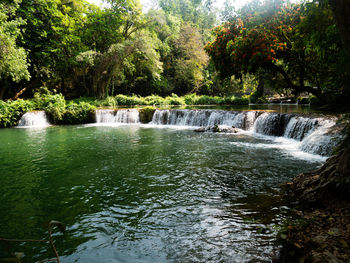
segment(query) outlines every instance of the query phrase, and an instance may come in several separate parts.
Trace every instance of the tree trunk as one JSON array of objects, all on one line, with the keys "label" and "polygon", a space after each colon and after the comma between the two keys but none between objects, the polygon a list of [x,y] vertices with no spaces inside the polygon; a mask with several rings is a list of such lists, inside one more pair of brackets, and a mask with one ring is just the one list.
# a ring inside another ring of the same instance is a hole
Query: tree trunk
[{"label": "tree trunk", "polygon": [[264,94],[264,80],[262,76],[261,75],[260,73],[259,76],[258,85],[255,93],[257,98],[259,98],[263,96]]},{"label": "tree trunk", "polygon": [[[289,89],[291,89],[294,95],[299,94],[302,92],[307,92],[312,94],[319,98],[322,101],[326,101],[326,99],[319,88],[309,87],[311,86],[306,86],[303,84],[300,86],[294,84],[289,75],[285,72],[283,68],[271,63],[270,68],[276,72],[280,73],[283,77]],[[298,79],[303,82],[303,77],[298,76],[302,79]]]},{"label": "tree trunk", "polygon": [[334,17],[336,21],[344,47],[347,51],[349,54],[350,52],[350,0],[329,0],[329,3],[333,11]]}]

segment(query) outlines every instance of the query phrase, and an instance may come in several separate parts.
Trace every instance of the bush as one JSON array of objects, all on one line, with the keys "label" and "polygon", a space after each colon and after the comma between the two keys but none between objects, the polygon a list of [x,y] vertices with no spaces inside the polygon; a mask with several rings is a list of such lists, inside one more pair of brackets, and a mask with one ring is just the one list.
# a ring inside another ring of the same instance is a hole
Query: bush
[{"label": "bush", "polygon": [[152,95],[150,96],[144,97],[142,100],[142,105],[160,105],[165,104],[165,100],[164,98],[157,95]]},{"label": "bush", "polygon": [[198,96],[195,94],[188,94],[184,96],[184,100],[186,105],[195,105],[195,103],[198,99]]},{"label": "bush", "polygon": [[142,99],[136,95],[130,96],[128,96],[120,94],[115,97],[115,102],[116,100],[117,105],[126,106],[142,105]]},{"label": "bush", "polygon": [[116,108],[116,107],[118,104],[118,103],[114,97],[107,97],[107,98],[103,100],[100,104],[102,106],[107,106],[111,107]]},{"label": "bush", "polygon": [[88,104],[90,103],[83,102],[77,103],[71,102],[67,107],[64,113],[62,123],[67,124],[80,124],[89,123],[93,122],[94,113],[96,108],[95,106]]},{"label": "bush", "polygon": [[71,100],[71,102],[74,102],[78,104],[81,102],[84,102],[97,107],[102,106],[105,101],[103,100],[98,99],[91,97],[82,97],[75,99]]},{"label": "bush", "polygon": [[23,114],[34,109],[34,105],[33,101],[27,100],[18,100],[14,101],[7,101],[9,102],[0,101],[0,127],[4,128],[9,127],[15,126],[19,123],[18,122]]},{"label": "bush", "polygon": [[249,104],[249,100],[246,98],[237,98],[233,96],[229,97],[226,97],[224,101],[226,103],[224,104],[231,105],[247,105]]},{"label": "bush", "polygon": [[141,123],[150,123],[148,122],[152,121],[153,115],[156,109],[157,108],[150,106],[148,106],[139,110],[140,115],[140,119]]},{"label": "bush", "polygon": [[175,94],[172,94],[172,95],[165,98],[165,104],[170,105],[184,105],[185,103],[184,99]]},{"label": "bush", "polygon": [[309,98],[305,97],[298,97],[297,100],[298,104],[302,104],[303,105],[311,103],[310,102]]},{"label": "bush", "polygon": [[64,102],[65,104],[65,99],[63,95],[61,94],[44,94],[36,93],[35,92],[33,101],[35,106],[35,109],[41,110],[45,110],[48,107],[53,104],[61,104]]},{"label": "bush", "polygon": [[51,100],[48,103],[45,107],[39,108],[45,110],[48,115],[49,118],[52,124],[58,124],[62,122],[65,111],[66,106],[66,102],[63,96],[64,95],[58,94],[56,95],[49,95],[52,96],[56,96],[54,97],[50,97]]},{"label": "bush", "polygon": [[223,104],[224,101],[223,98],[217,96],[213,97],[211,96],[204,95],[197,97],[197,99],[198,100],[194,101],[194,105],[216,105]]}]

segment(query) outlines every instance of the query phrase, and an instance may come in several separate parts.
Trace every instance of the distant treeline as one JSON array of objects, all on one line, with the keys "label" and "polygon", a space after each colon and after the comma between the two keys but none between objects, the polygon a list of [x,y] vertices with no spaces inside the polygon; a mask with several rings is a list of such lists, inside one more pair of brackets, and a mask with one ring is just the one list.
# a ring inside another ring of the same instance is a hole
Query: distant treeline
[{"label": "distant treeline", "polygon": [[326,1],[291,3],[280,0],[254,1],[236,11],[231,1],[227,0],[220,11],[214,5],[214,1],[202,0],[158,0],[156,8],[144,13],[138,0],[107,0],[108,8],[101,8],[82,0],[6,0],[0,2],[0,99],[33,97],[35,92],[42,87],[57,91],[67,98],[76,98],[82,96],[102,98],[119,94],[148,96],[152,94],[167,96],[174,93],[180,96],[191,93],[214,96],[249,95],[251,101],[263,101],[264,97],[276,94],[284,96],[315,95],[324,103],[346,104],[350,97],[350,59],[341,38],[345,31],[338,29],[332,10]]}]

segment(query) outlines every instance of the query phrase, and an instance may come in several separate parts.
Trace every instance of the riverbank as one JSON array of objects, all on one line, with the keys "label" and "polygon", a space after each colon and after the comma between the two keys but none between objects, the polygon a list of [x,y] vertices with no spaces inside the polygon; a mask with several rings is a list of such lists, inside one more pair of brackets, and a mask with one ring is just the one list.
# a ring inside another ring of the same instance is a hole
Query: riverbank
[{"label": "riverbank", "polygon": [[287,184],[287,196],[293,200],[297,200],[297,205],[295,208],[296,219],[286,225],[280,235],[283,245],[281,255],[279,262],[350,262],[350,206],[348,201],[350,196],[350,145],[348,140],[339,152],[335,155],[328,159],[326,163],[319,169],[313,172],[300,174]]}]

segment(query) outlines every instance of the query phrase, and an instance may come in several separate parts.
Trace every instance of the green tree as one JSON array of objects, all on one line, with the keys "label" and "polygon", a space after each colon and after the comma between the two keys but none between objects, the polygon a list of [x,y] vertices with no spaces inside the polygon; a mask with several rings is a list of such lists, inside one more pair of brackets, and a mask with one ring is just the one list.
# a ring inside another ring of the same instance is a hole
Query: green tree
[{"label": "green tree", "polygon": [[94,50],[98,52],[106,52],[112,44],[123,41],[123,37],[121,31],[121,29],[123,22],[121,15],[113,10],[109,8],[101,9],[95,6],[90,6],[86,15],[85,22],[81,31],[82,33],[82,40],[85,46],[89,49]]},{"label": "green tree", "polygon": [[24,32],[20,44],[23,47],[28,51],[28,57],[31,62],[30,72],[33,78],[28,87],[38,87],[42,85],[55,85],[59,84],[62,90],[71,85],[69,79],[72,77],[75,58],[82,48],[82,44],[78,33],[85,20],[85,8],[87,5],[84,0],[74,0],[70,1],[60,0],[34,0],[32,1],[23,1],[17,11],[16,15],[23,18],[27,23],[23,26]]},{"label": "green tree", "polygon": [[[261,75],[260,80],[270,72],[269,79],[277,77],[284,79],[284,84],[297,95],[301,92],[308,92],[314,94],[320,98],[329,101],[331,95],[339,96],[345,89],[345,83],[348,79],[348,67],[345,61],[349,61],[339,47],[339,35],[336,29],[329,7],[321,7],[316,3],[287,5],[274,1],[270,1],[258,6],[249,5],[241,9],[233,19],[215,29],[216,39],[212,42],[207,44],[206,49],[223,78],[234,75],[239,77],[243,74],[251,73]],[[337,65],[342,65],[345,69],[340,71],[336,69]],[[337,86],[342,82],[343,86]]]},{"label": "green tree", "polygon": [[203,41],[206,42],[210,40],[210,29],[217,23],[215,10],[212,7],[212,1],[210,0],[159,0],[159,5],[162,10],[166,13],[175,16],[179,17],[185,22],[190,23],[194,27],[198,29],[202,36]]},{"label": "green tree", "polygon": [[204,80],[203,72],[206,66],[208,61],[208,57],[205,52],[201,40],[201,36],[199,32],[195,28],[188,24],[184,24],[181,29],[179,37],[175,42],[176,52],[174,63],[174,75],[175,87],[176,87],[174,91],[178,94],[184,94],[189,92],[198,90],[200,86]]},{"label": "green tree", "polygon": [[21,35],[20,27],[26,23],[21,18],[17,18],[15,15],[21,1],[19,0],[13,1],[5,1],[0,4],[0,87],[0,98],[1,100],[9,86],[10,81],[18,82],[22,80],[30,80],[30,75],[28,69],[29,64],[27,60],[27,53],[24,48],[20,47],[16,43]]}]

